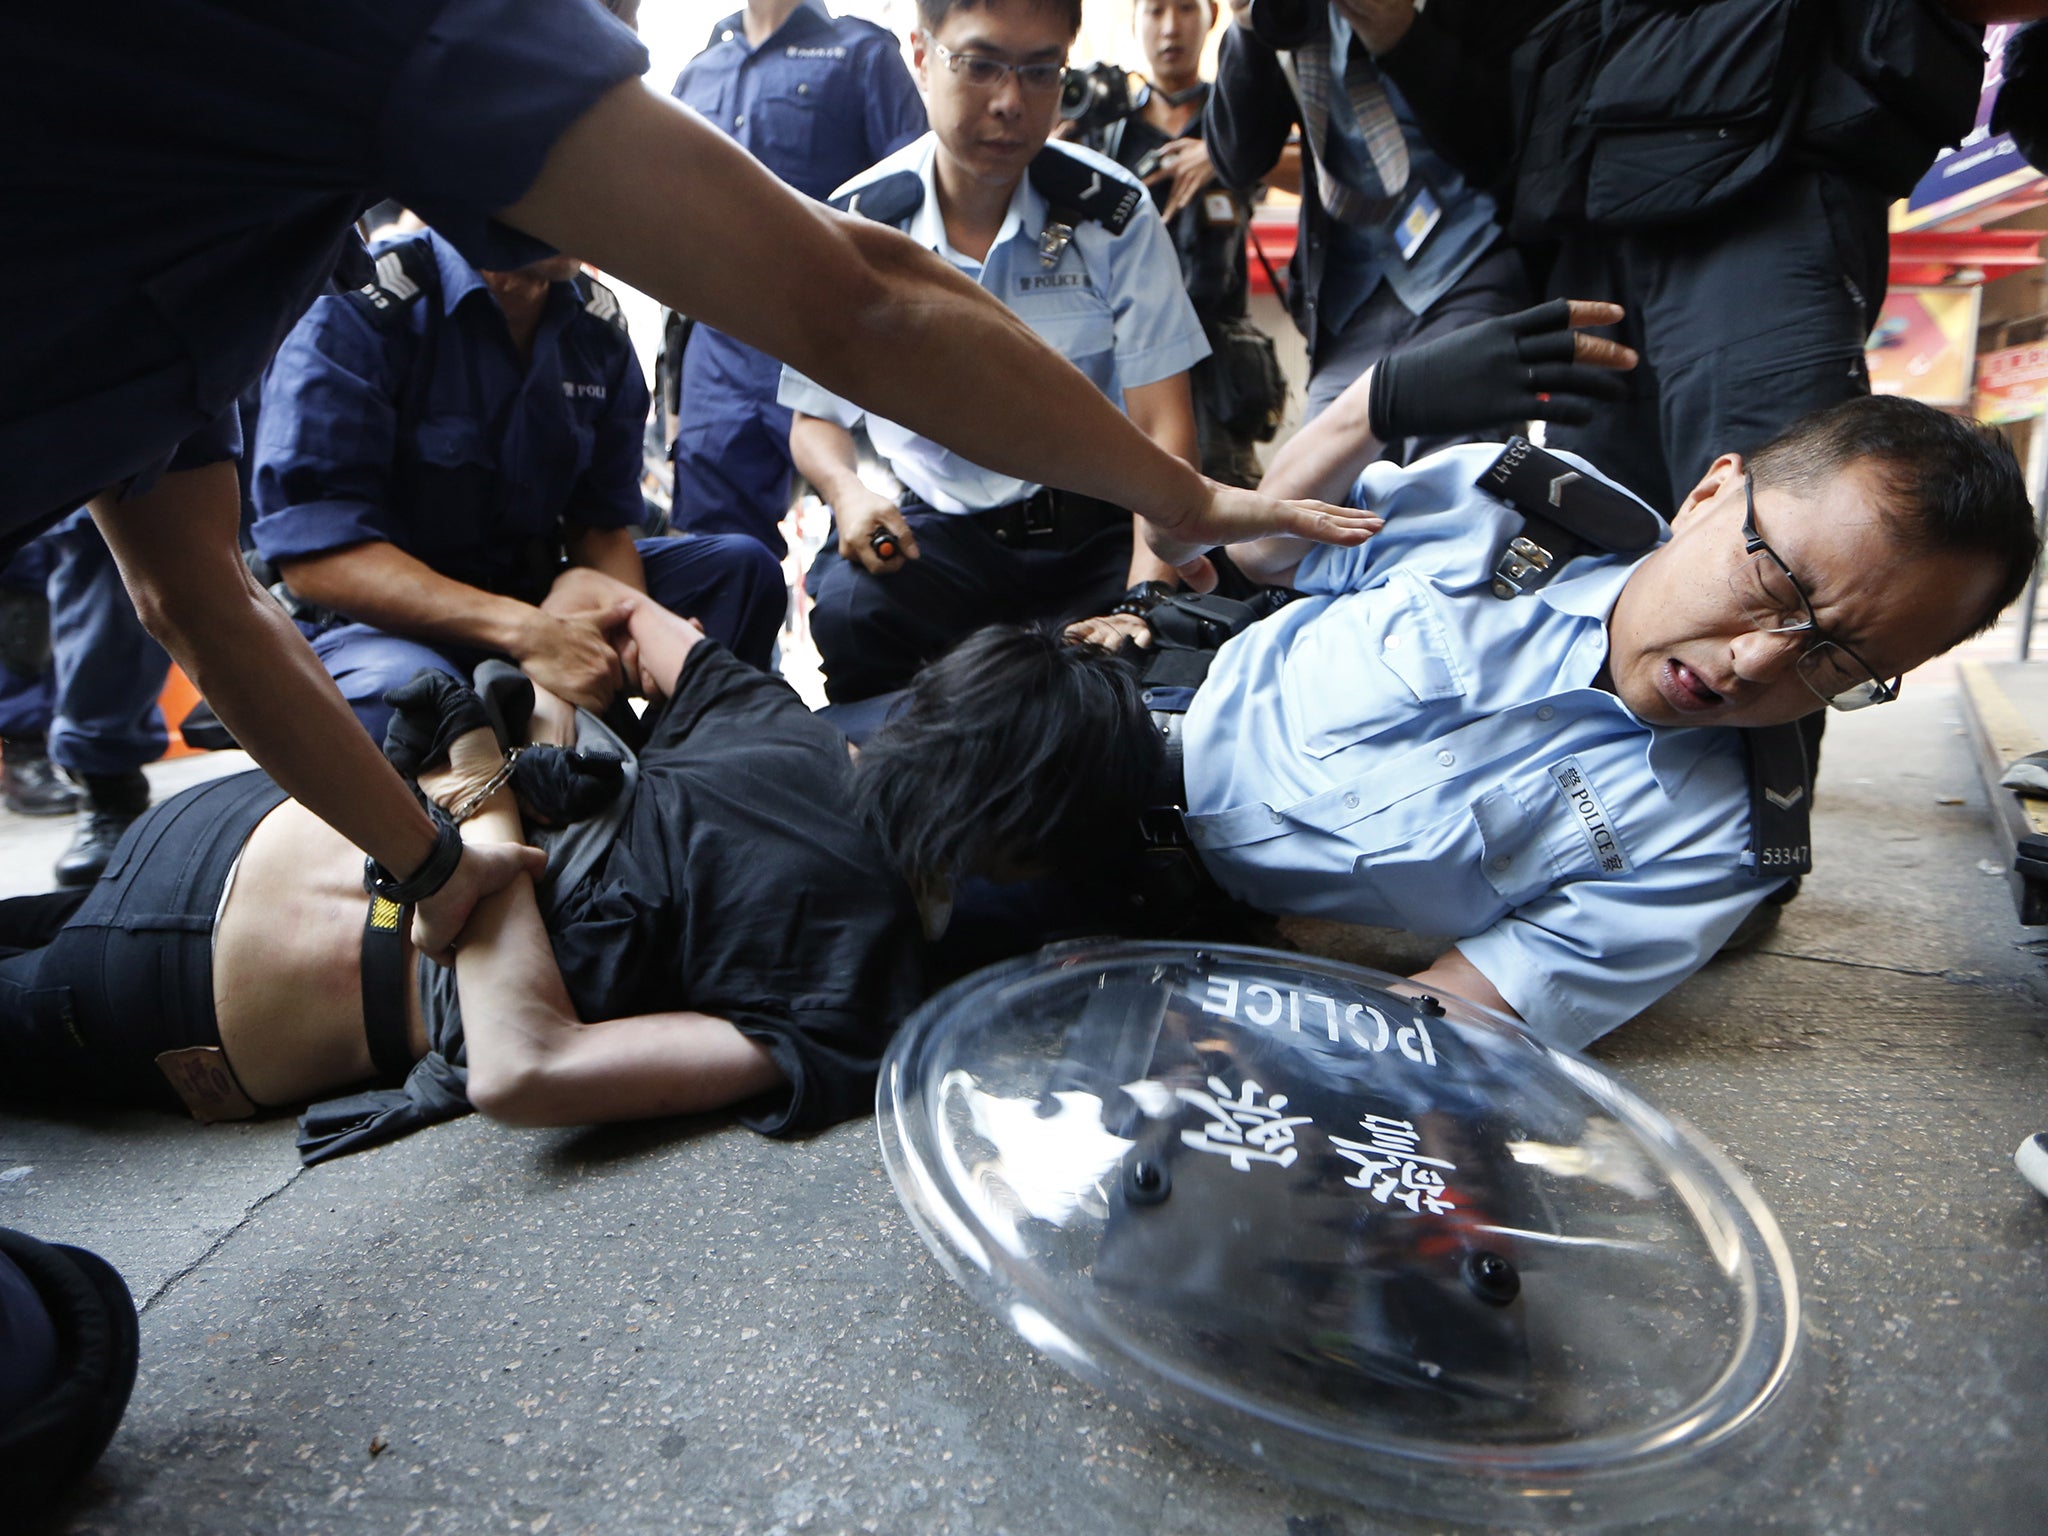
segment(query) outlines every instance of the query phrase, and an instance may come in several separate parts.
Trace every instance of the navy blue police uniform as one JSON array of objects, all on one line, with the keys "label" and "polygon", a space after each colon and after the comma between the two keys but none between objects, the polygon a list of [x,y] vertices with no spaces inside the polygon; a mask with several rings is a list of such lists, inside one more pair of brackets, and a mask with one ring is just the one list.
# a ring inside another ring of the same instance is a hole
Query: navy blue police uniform
[{"label": "navy blue police uniform", "polygon": [[53,675],[48,609],[45,591],[53,554],[47,540],[39,538],[0,563],[0,737],[9,741],[41,739],[47,735],[53,707]]},{"label": "navy blue police uniform", "polygon": [[[925,132],[926,112],[893,33],[856,17],[832,17],[817,0],[806,0],[758,48],[747,41],[741,12],[716,25],[707,47],[682,70],[672,93],[740,143],[777,176],[805,195],[824,200],[837,186]],[[790,500],[793,471],[788,444],[792,412],[775,400],[781,364],[766,354],[704,325],[694,328],[682,359],[674,461],[674,519],[677,526],[698,532],[749,533],[780,555],[787,547],[778,527]]]},{"label": "navy blue police uniform", "polygon": [[35,150],[0,157],[0,202],[9,233],[0,251],[0,455],[0,554],[109,487],[145,488],[161,471],[232,458],[240,438],[233,407],[353,241],[353,217],[383,194],[397,195],[479,263],[512,268],[546,251],[490,217],[525,194],[557,138],[607,91],[645,71],[645,48],[593,0],[353,0],[348,6],[278,5],[272,0],[103,0],[103,4],[11,6],[0,56],[0,142]]},{"label": "navy blue police uniform", "polygon": [[[614,295],[585,275],[551,285],[528,358],[522,358],[490,289],[450,242],[430,229],[386,247],[370,285],[318,299],[281,348],[266,381],[253,481],[257,551],[288,575],[291,562],[374,542],[391,544],[449,579],[535,605],[546,597],[574,530],[632,528],[643,522],[640,443],[648,392]],[[694,618],[744,660],[767,666],[784,608],[779,565],[758,543],[738,536],[637,540],[650,597]],[[426,666],[464,678],[485,651],[399,635],[299,604],[295,615],[360,719],[380,739],[389,714],[381,696]]]},{"label": "navy blue police uniform", "polygon": [[[22,616],[0,620],[8,632],[0,645],[0,738],[47,738],[48,756],[75,777],[128,774],[163,755],[169,739],[158,701],[168,672],[169,657],[141,626],[109,550],[86,511],[78,510],[20,550],[0,570],[0,587],[22,604]],[[48,615],[40,636],[26,632],[31,611]]]}]

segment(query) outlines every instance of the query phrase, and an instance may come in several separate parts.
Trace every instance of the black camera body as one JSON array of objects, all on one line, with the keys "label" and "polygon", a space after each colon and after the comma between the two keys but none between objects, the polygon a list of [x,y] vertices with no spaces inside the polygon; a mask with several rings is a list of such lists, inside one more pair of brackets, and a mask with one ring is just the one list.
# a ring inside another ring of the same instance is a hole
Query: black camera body
[{"label": "black camera body", "polygon": [[1276,51],[1291,51],[1311,40],[1315,29],[1316,9],[1315,0],[1250,0],[1247,23],[1253,34]]},{"label": "black camera body", "polygon": [[1062,119],[1075,124],[1081,134],[1098,131],[1130,115],[1133,108],[1128,73],[1120,66],[1106,61],[1070,69],[1061,90],[1059,114]]}]

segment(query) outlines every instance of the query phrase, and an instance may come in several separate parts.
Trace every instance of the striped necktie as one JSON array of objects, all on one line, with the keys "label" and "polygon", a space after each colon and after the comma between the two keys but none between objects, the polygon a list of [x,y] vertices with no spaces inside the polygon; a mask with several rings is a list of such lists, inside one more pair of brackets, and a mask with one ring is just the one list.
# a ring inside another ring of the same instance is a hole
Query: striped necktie
[{"label": "striped necktie", "polygon": [[1333,218],[1356,227],[1370,225],[1385,219],[1409,180],[1410,161],[1403,131],[1369,56],[1354,40],[1345,57],[1344,84],[1379,185],[1355,188],[1338,180],[1329,169],[1329,97],[1331,82],[1331,45],[1326,39],[1312,42],[1281,56],[1303,112],[1305,134],[1314,157],[1321,201]]}]

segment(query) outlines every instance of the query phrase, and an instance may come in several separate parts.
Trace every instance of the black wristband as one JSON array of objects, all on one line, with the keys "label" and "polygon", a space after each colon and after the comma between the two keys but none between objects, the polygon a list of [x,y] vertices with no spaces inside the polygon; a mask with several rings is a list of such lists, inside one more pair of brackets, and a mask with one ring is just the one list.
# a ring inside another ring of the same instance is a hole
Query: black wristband
[{"label": "black wristband", "polygon": [[433,848],[419,867],[405,880],[397,880],[374,859],[365,859],[364,888],[367,894],[404,906],[418,903],[437,893],[451,877],[463,854],[463,844],[458,828],[437,808],[430,807],[436,826],[436,840]]}]

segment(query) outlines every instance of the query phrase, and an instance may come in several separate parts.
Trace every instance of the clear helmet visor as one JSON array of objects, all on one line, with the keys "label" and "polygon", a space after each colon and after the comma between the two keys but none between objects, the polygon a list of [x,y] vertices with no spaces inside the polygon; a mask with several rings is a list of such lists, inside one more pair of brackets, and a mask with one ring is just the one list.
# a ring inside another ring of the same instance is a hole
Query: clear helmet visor
[{"label": "clear helmet visor", "polygon": [[972,976],[936,996],[905,1025],[884,1064],[877,1106],[886,1163],[919,1232],[958,1281],[1039,1350],[1173,1429],[1330,1490],[1441,1516],[1541,1525],[1670,1513],[1714,1497],[1747,1469],[1783,1416],[1799,1338],[1797,1280],[1773,1220],[1744,1179],[1695,1133],[1648,1105],[1603,1069],[1454,999],[1421,1001],[1390,975],[1249,948],[1103,944],[1061,947]]}]

